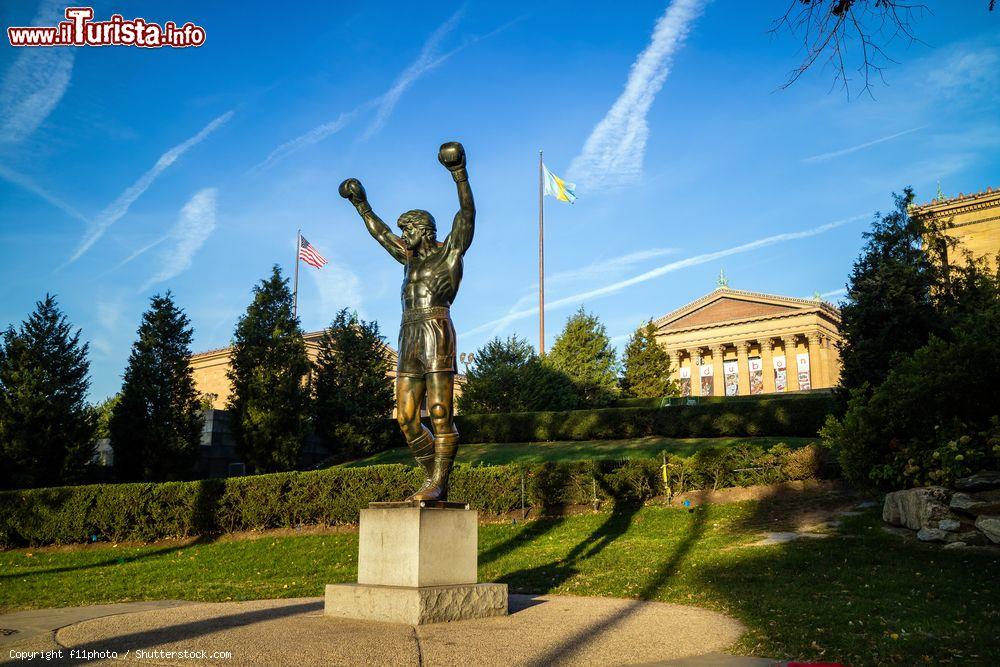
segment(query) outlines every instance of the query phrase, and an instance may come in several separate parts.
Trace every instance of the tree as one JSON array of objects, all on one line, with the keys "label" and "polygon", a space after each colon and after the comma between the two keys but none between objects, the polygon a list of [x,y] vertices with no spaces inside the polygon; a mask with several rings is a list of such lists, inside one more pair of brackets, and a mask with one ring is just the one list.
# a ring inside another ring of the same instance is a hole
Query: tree
[{"label": "tree", "polygon": [[[801,33],[803,37],[802,50],[804,54],[801,62],[790,74],[782,88],[788,88],[819,61],[834,70],[834,86],[839,82],[850,95],[850,79],[848,70],[854,69],[861,75],[863,83],[861,90],[870,94],[873,77],[882,78],[882,71],[888,63],[894,62],[885,50],[898,38],[904,48],[920,41],[914,32],[913,23],[928,7],[905,0],[791,0],[785,15],[772,22],[770,33],[786,30],[794,35]],[[995,10],[996,0],[983,0],[989,12]]]},{"label": "tree", "polygon": [[233,434],[245,462],[258,472],[288,471],[296,465],[301,447],[309,430],[310,392],[308,384],[310,365],[298,319],[292,314],[292,295],[279,267],[275,264],[270,278],[263,280],[255,287],[253,300],[235,328],[230,369],[227,374],[233,388],[228,404]]},{"label": "tree", "polygon": [[679,393],[675,382],[670,379],[670,359],[665,349],[655,341],[656,327],[650,319],[646,324],[638,327],[630,338],[623,357],[624,371],[621,381],[622,394],[631,397],[659,397],[676,395]]},{"label": "tree", "polygon": [[88,344],[80,342],[80,329],[74,333],[53,296],[48,295],[36,304],[35,310],[17,331],[12,326],[4,333],[0,353],[0,481],[7,487],[49,486],[78,481],[86,476],[88,463],[94,455],[96,415],[85,401],[89,385]]},{"label": "tree", "polygon": [[524,339],[515,335],[503,340],[498,337],[491,340],[475,353],[476,363],[467,371],[467,381],[458,400],[459,410],[464,413],[497,413],[571,409],[577,405],[577,395],[572,381],[564,374],[540,362],[533,347]]},{"label": "tree", "polygon": [[381,451],[391,446],[390,432],[385,428],[394,406],[394,391],[392,379],[388,375],[390,367],[386,354],[386,342],[375,321],[366,322],[345,308],[339,311],[321,339],[315,378],[314,422],[316,431],[344,459],[361,457]]},{"label": "tree", "polygon": [[573,381],[582,402],[588,406],[604,406],[619,394],[617,379],[618,371],[617,355],[608,338],[605,327],[596,316],[586,313],[582,307],[568,319],[563,331],[557,338],[550,353],[543,359],[546,365],[565,374]]},{"label": "tree", "polygon": [[845,476],[854,483],[891,489],[932,484],[948,485],[957,478],[984,470],[995,469],[1000,465],[1000,417],[998,413],[996,378],[1000,376],[1000,358],[987,352],[1000,346],[1000,277],[994,280],[993,303],[967,315],[953,330],[953,340],[947,341],[936,336],[892,369],[885,381],[869,397],[859,390],[852,393],[845,415],[839,419],[829,418],[822,431],[825,442],[835,451]]},{"label": "tree", "polygon": [[149,309],[143,314],[124,374],[123,387],[112,410],[109,426],[111,445],[114,451],[114,468],[116,479],[123,480],[164,481],[190,478],[196,465],[203,426],[201,407],[189,361],[193,332],[188,318],[176,305],[169,291],[164,295],[152,296]]},{"label": "tree", "polygon": [[851,390],[859,389],[867,383],[870,390],[878,387],[896,363],[926,343],[931,332],[942,330],[933,301],[934,286],[940,282],[935,264],[924,250],[923,226],[907,213],[914,198],[913,191],[907,187],[902,195],[894,195],[896,209],[886,215],[876,214],[870,231],[864,234],[866,243],[850,275],[845,302],[841,308],[841,370],[840,383],[843,398]]}]

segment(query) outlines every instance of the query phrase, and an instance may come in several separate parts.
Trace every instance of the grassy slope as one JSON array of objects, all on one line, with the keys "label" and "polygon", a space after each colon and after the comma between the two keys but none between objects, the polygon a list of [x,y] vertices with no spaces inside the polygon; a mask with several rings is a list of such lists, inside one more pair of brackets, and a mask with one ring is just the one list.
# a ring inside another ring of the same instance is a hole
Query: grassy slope
[{"label": "grassy slope", "polygon": [[[790,437],[698,438],[679,439],[654,436],[634,439],[485,444],[461,444],[457,461],[462,463],[491,465],[588,459],[651,458],[659,457],[663,452],[683,456],[688,456],[707,446],[731,446],[742,443],[758,444],[767,447],[783,442],[790,447],[799,447],[817,440],[813,438]],[[348,466],[362,466],[393,463],[413,464],[412,456],[406,448],[397,448],[346,464]]]},{"label": "grassy slope", "polygon": [[[764,525],[780,530],[796,510],[786,499],[710,506],[689,511],[659,507],[631,508],[523,523],[483,525],[480,529],[480,581],[506,581],[513,591],[641,598],[700,605],[723,611],[741,619],[750,629],[733,651],[774,657],[840,661],[849,664],[945,662],[964,664],[1000,664],[1000,640],[995,632],[1000,615],[1000,584],[993,574],[1000,570],[1000,555],[978,551],[950,551],[905,541],[881,531],[877,511],[847,519],[837,534],[826,539],[805,539],[782,545],[750,547]],[[144,599],[231,600],[321,595],[325,584],[356,579],[356,533],[323,534],[123,548],[106,545],[67,549],[21,550],[0,553],[0,607],[6,610]]]}]

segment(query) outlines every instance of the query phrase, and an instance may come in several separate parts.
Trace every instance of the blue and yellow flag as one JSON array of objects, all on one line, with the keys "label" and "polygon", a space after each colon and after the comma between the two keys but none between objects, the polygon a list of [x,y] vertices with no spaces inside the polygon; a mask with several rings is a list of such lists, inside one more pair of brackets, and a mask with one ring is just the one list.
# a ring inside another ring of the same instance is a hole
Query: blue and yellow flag
[{"label": "blue and yellow flag", "polygon": [[544,194],[552,196],[561,201],[567,202],[572,204],[576,199],[575,188],[575,184],[567,182],[555,175],[543,164],[544,184]]}]

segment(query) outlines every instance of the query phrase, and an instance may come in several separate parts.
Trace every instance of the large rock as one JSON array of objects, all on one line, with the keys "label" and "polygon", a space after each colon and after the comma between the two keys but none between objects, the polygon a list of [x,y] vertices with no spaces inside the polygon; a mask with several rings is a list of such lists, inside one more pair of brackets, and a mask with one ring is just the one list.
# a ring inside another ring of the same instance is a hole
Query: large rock
[{"label": "large rock", "polygon": [[1000,543],[1000,516],[984,515],[980,515],[977,519],[975,524],[976,528],[984,534],[994,543]]},{"label": "large rock", "polygon": [[948,544],[957,542],[969,545],[986,545],[988,542],[987,538],[977,530],[974,529],[963,532],[953,533],[949,533],[945,539]]},{"label": "large rock", "polygon": [[883,510],[883,520],[890,524],[904,526],[913,530],[932,527],[936,529],[939,520],[951,518],[948,505],[950,497],[950,491],[942,487],[924,487],[893,492],[886,495]]},{"label": "large rock", "polygon": [[984,471],[974,475],[956,480],[954,485],[957,490],[962,491],[984,491],[996,489],[1000,489],[1000,471]]},{"label": "large rock", "polygon": [[975,516],[986,514],[994,515],[1000,513],[1000,492],[993,490],[979,493],[969,493],[957,492],[952,496],[949,506],[951,509]]}]

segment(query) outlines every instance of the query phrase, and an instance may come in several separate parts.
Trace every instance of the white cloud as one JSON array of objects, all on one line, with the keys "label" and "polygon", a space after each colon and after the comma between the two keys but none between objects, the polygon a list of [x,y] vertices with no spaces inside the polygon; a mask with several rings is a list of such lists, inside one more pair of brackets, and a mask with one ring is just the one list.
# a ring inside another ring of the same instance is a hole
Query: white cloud
[{"label": "white cloud", "polygon": [[122,312],[122,306],[120,302],[99,301],[97,304],[97,315],[98,321],[103,329],[110,331],[115,331],[118,327]]},{"label": "white cloud", "polygon": [[[22,48],[13,63],[7,70],[0,86],[0,143],[19,143],[32,134],[54,109],[64,95],[70,83],[74,62],[74,48]],[[38,26],[52,26],[64,18],[65,3],[54,0],[47,0],[40,5],[37,15],[30,24]]]},{"label": "white cloud", "polygon": [[924,125],[899,132],[857,145],[835,151],[812,156],[803,159],[802,162],[807,163],[824,161],[855,152],[917,131],[923,129],[928,126]]},{"label": "white cloud", "polygon": [[205,188],[196,193],[182,208],[178,221],[168,238],[174,242],[168,250],[163,254],[161,267],[158,273],[149,279],[140,291],[144,291],[155,284],[163,282],[178,275],[190,267],[194,255],[216,228],[217,188]]},{"label": "white cloud", "polygon": [[319,142],[340,131],[365,109],[371,107],[376,101],[371,100],[348,112],[341,113],[335,120],[319,125],[308,132],[278,146],[260,163],[253,167],[250,172],[255,173],[269,168],[294,153],[304,148]]},{"label": "white cloud", "polygon": [[953,96],[969,100],[983,93],[990,95],[995,95],[997,83],[1000,78],[1000,51],[992,48],[985,48],[981,45],[964,44],[957,47],[945,56],[934,56],[933,66],[918,73],[922,86],[933,91],[935,96]]},{"label": "white cloud", "polygon": [[[578,288],[579,284],[601,279],[605,280],[618,275],[640,262],[676,253],[676,249],[666,248],[653,248],[593,262],[587,266],[560,272],[556,272],[546,276],[546,289],[550,290],[559,285],[571,285]],[[538,286],[537,281],[529,291],[520,297],[509,309],[505,316],[496,320],[488,335],[489,339],[497,336],[512,322],[519,318],[519,313],[530,303],[536,302],[538,298]]]},{"label": "white cloud", "polygon": [[647,113],[670,71],[672,57],[682,45],[694,20],[700,15],[704,6],[704,0],[673,0],[656,24],[649,44],[632,65],[624,90],[605,116],[594,128],[585,143],[582,151],[572,162],[568,171],[570,178],[590,189],[619,186],[634,182],[641,176],[645,148],[648,135]]},{"label": "white cloud", "polygon": [[182,155],[205,139],[210,134],[228,121],[233,115],[234,111],[228,111],[213,120],[194,136],[163,153],[151,169],[144,174],[98,215],[88,232],[66,264],[72,264],[88,251],[114,223],[126,214],[132,204],[149,188],[161,173],[177,161]]},{"label": "white cloud", "polygon": [[417,80],[426,73],[437,67],[454,54],[454,51],[443,56],[438,54],[438,48],[441,42],[454,28],[461,16],[464,9],[460,8],[451,17],[435,30],[424,44],[418,56],[397,78],[389,89],[379,98],[376,116],[362,136],[362,140],[368,139],[379,131],[384,125],[393,111],[400,98],[413,84]]},{"label": "white cloud", "polygon": [[363,112],[377,106],[376,116],[361,137],[362,141],[371,138],[384,126],[399,100],[423,75],[438,67],[459,52],[478,42],[500,33],[524,18],[519,17],[485,34],[468,38],[453,50],[443,54],[439,52],[440,43],[452,32],[463,12],[461,8],[434,31],[422,47],[416,59],[401,72],[387,91],[347,112],[342,112],[336,119],[320,125],[274,149],[263,161],[249,170],[252,174],[267,169],[302,149],[317,143],[339,132],[356,119]]},{"label": "white cloud", "polygon": [[321,315],[315,316],[307,311],[300,296],[298,314],[306,322],[318,324],[318,329],[328,326],[334,315],[339,310],[345,307],[362,313],[361,280],[346,265],[335,258],[331,258],[330,262],[318,270],[306,265],[301,266],[300,271],[307,271],[320,294]]},{"label": "white cloud", "polygon": [[[743,253],[785,242],[815,236],[866,217],[864,214],[851,217],[809,229],[774,235],[715,252],[701,254],[665,264],[630,278],[545,303],[546,311],[565,306],[577,306],[585,301],[615,294],[630,286],[642,283],[679,270],[713,261],[725,257]],[[495,329],[500,322],[508,323],[536,315],[539,309],[535,307],[509,313],[502,317],[480,325],[459,335],[471,336]]]},{"label": "white cloud", "polygon": [[90,220],[75,208],[57,197],[53,195],[24,175],[14,171],[5,166],[0,163],[0,177],[39,197],[54,207],[62,211],[68,215],[86,224],[90,224]]}]

